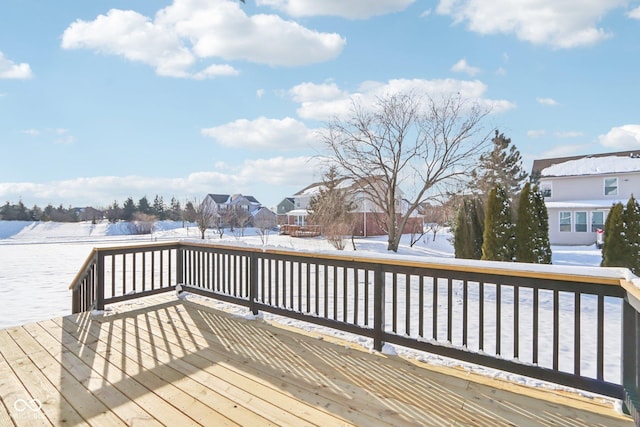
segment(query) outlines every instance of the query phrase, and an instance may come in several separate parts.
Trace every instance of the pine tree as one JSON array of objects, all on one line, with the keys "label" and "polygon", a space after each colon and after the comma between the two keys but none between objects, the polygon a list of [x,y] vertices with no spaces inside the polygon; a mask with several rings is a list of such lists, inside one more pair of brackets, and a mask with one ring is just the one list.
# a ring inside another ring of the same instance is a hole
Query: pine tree
[{"label": "pine tree", "polygon": [[515,259],[519,262],[534,263],[535,255],[534,256],[535,243],[534,236],[536,232],[536,221],[530,183],[526,183],[520,195],[517,213],[517,218],[515,228]]},{"label": "pine tree", "polygon": [[532,189],[530,183],[526,183],[519,197],[518,212],[515,228],[515,258],[517,262],[538,263],[551,263],[551,250],[548,235],[548,215],[542,194],[535,188]]},{"label": "pine tree", "polygon": [[546,264],[551,264],[552,260],[552,252],[549,237],[549,226],[548,211],[545,203],[544,196],[537,186],[532,190],[534,211],[537,219],[537,232],[534,238],[536,239],[535,249],[536,259],[535,263]]},{"label": "pine tree", "polygon": [[483,215],[482,204],[477,198],[464,198],[456,216],[453,233],[454,233],[454,249],[456,258],[467,259],[481,259],[482,255],[483,231],[484,220]]},{"label": "pine tree", "polygon": [[136,207],[134,202],[132,198],[130,196],[125,202],[122,209],[122,219],[125,221],[129,221],[133,220],[133,217],[136,211]]},{"label": "pine tree", "polygon": [[634,196],[632,195],[629,199],[622,216],[624,227],[625,241],[627,246],[625,264],[624,266],[630,269],[635,274],[640,273],[640,206]]},{"label": "pine tree", "polygon": [[482,260],[509,261],[513,261],[514,243],[514,226],[512,222],[512,213],[508,195],[503,187],[498,186],[490,191],[486,210],[482,250]]},{"label": "pine tree", "polygon": [[151,206],[146,196],[146,195],[139,200],[137,210],[142,213],[147,215],[151,214]]},{"label": "pine tree", "polygon": [[602,250],[602,259],[601,266],[606,267],[624,267],[626,255],[626,251],[625,234],[623,218],[624,206],[620,203],[616,203],[611,208],[605,222],[604,233],[604,238]]},{"label": "pine tree", "polygon": [[511,144],[511,139],[507,138],[496,129],[494,138],[492,138],[493,148],[491,151],[480,156],[478,168],[473,171],[471,175],[471,183],[469,186],[472,191],[479,193],[482,198],[486,200],[491,190],[497,186],[502,186],[508,195],[512,199],[518,194],[523,183],[527,177],[527,173],[523,170],[521,155],[515,146]]},{"label": "pine tree", "polygon": [[336,167],[331,167],[326,173],[323,179],[323,184],[319,189],[317,194],[311,198],[308,205],[309,217],[309,221],[317,225],[322,226],[324,235],[331,244],[338,249],[344,249],[344,244],[343,240],[344,236],[353,232],[353,217],[352,213],[356,207],[352,200],[348,191],[338,185],[343,181],[339,176]]}]

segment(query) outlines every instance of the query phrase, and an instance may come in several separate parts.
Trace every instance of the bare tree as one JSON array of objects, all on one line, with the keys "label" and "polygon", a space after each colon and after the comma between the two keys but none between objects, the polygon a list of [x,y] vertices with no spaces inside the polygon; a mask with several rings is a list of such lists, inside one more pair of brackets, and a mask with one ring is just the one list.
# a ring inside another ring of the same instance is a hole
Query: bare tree
[{"label": "bare tree", "polygon": [[[362,184],[361,190],[383,212],[388,238],[388,249],[397,252],[401,237],[409,219],[419,206],[452,181],[467,177],[486,146],[493,129],[487,133],[483,130],[482,121],[490,112],[476,103],[467,104],[458,94],[437,100],[410,92],[393,94],[378,98],[373,106],[365,106],[354,101],[349,117],[345,119],[335,118],[327,126],[322,138],[330,153],[331,161],[338,165],[344,175]],[[407,208],[401,209],[400,201],[404,196]]]},{"label": "bare tree", "polygon": [[205,239],[205,234],[206,230],[212,227],[216,223],[217,217],[216,212],[204,203],[199,203],[195,209],[195,221],[201,234],[201,239]]}]

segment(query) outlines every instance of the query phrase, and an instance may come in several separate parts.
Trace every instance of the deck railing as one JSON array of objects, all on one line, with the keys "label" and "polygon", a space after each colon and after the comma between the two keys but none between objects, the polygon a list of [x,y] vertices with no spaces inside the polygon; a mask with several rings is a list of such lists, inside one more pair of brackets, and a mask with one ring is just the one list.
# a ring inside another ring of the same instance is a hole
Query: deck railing
[{"label": "deck railing", "polygon": [[173,243],[94,249],[73,282],[73,312],[103,309],[108,304],[175,289],[180,283],[186,291],[245,306],[255,314],[264,311],[372,338],[374,349],[382,350],[384,343],[392,343],[442,356],[621,399],[639,426],[638,402],[640,353],[640,290],[624,278],[624,271],[591,268],[579,274],[542,268],[527,270],[523,264],[457,262],[448,264],[425,262],[418,259],[372,258],[187,243]]}]

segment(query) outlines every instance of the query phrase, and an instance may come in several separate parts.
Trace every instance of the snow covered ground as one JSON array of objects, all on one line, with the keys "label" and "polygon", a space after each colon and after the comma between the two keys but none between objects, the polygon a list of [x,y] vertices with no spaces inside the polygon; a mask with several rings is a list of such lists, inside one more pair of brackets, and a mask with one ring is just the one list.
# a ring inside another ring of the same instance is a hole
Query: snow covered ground
[{"label": "snow covered ground", "polygon": [[[184,228],[182,222],[161,222],[156,224],[156,229],[152,235],[130,235],[126,224],[90,223],[69,223],[0,221],[0,324],[2,328],[70,314],[71,306],[71,296],[68,287],[92,248],[155,241],[199,238],[199,231],[192,225]],[[447,233],[439,233],[434,241],[432,235],[424,236],[413,248],[409,247],[407,235],[398,253],[402,255],[416,255],[446,258],[453,258],[453,250]],[[594,247],[553,247],[553,264],[569,266],[573,265],[598,266],[601,259],[600,251]],[[268,236],[267,245],[288,249],[330,251],[334,250],[324,239],[302,239],[274,234]],[[358,254],[386,252],[386,238],[377,237],[355,240]],[[241,241],[245,244],[263,245],[255,230],[247,229],[244,237],[227,232],[222,240],[232,243]],[[206,238],[214,242],[220,242],[220,237],[208,231]],[[349,243],[345,251],[354,250]]]},{"label": "snow covered ground", "polygon": [[[184,227],[182,223],[170,222],[158,222],[152,235],[130,235],[126,224],[52,223],[0,221],[0,329],[50,318],[65,316],[71,313],[71,293],[68,286],[93,248],[156,241],[172,241],[184,239],[200,239],[200,233],[194,225]],[[397,254],[439,258],[453,263],[453,249],[447,233],[443,232],[434,237],[426,234],[413,248],[408,245],[409,235],[405,239]],[[553,247],[553,264],[559,266],[599,266],[602,254],[594,245],[586,247]],[[335,250],[322,238],[302,239],[274,234],[267,236],[267,246],[287,249],[329,252]],[[247,229],[243,236],[228,232],[222,238],[208,230],[206,239],[215,243],[222,241],[247,245],[264,245],[255,230]],[[355,239],[358,255],[381,255],[386,253],[386,237]],[[476,367],[473,370],[531,385],[532,380]],[[419,355],[407,353],[405,355],[434,363],[449,364],[453,362],[431,355]],[[290,319],[278,318],[276,320],[290,325],[314,330],[320,328]],[[232,307],[220,302],[220,308],[246,316],[246,308]],[[343,333],[335,332],[345,338],[368,345],[363,337],[345,337]],[[405,351],[388,346],[385,350],[391,353]],[[535,380],[534,386],[548,386]],[[345,251],[353,251],[350,241]],[[188,298],[199,298],[193,294]]]}]

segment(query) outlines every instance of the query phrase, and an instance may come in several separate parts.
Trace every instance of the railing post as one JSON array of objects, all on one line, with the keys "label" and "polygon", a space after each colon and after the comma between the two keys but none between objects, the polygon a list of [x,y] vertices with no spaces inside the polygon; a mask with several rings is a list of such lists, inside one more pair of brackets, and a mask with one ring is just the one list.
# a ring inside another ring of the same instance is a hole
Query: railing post
[{"label": "railing post", "polygon": [[374,270],[374,322],[373,326],[374,330],[374,341],[373,346],[375,351],[382,351],[384,343],[383,340],[383,336],[385,321],[385,289],[383,277],[384,277],[384,272],[381,266],[379,264]]},{"label": "railing post", "polygon": [[640,363],[640,315],[637,309],[631,303],[628,299],[635,296],[627,294],[623,304],[622,345],[622,383],[624,391],[624,408],[634,419],[636,425],[640,427],[640,403],[638,394],[640,389],[640,373],[638,364]]},{"label": "railing post", "polygon": [[98,251],[96,263],[96,305],[95,310],[104,310],[104,275],[105,271],[104,264],[104,254]]},{"label": "railing post", "polygon": [[249,259],[250,264],[249,273],[249,299],[250,309],[253,315],[258,315],[258,310],[256,304],[258,297],[258,257],[256,253],[251,253]]},{"label": "railing post", "polygon": [[184,284],[184,249],[182,245],[178,245],[176,251],[176,284]]}]

